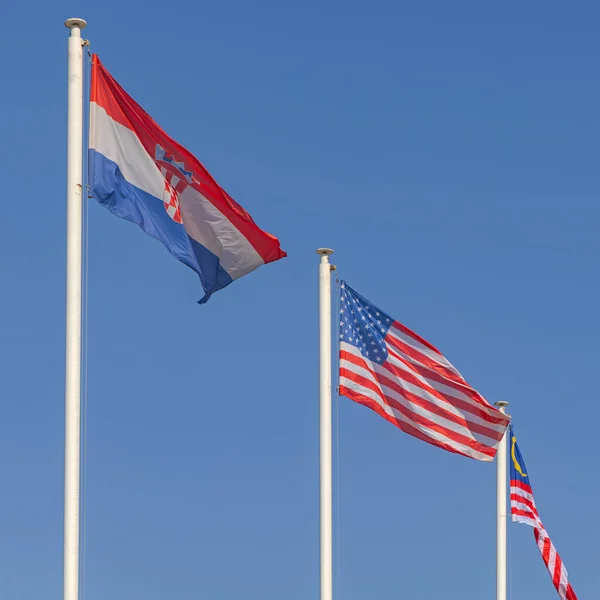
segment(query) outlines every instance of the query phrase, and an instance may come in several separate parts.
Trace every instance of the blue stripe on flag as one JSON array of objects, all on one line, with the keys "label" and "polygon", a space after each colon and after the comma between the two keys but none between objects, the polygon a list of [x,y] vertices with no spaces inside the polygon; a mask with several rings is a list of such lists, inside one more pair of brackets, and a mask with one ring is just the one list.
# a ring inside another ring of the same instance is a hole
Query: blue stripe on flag
[{"label": "blue stripe on flag", "polygon": [[89,149],[89,164],[91,195],[101,204],[117,216],[137,224],[144,232],[162,242],[173,256],[192,269],[199,275],[205,294],[199,303],[205,303],[213,293],[232,283],[232,278],[221,266],[218,257],[188,235],[183,225],[174,221],[167,213],[162,200],[151,195],[130,183],[124,178],[117,164],[95,150]]}]

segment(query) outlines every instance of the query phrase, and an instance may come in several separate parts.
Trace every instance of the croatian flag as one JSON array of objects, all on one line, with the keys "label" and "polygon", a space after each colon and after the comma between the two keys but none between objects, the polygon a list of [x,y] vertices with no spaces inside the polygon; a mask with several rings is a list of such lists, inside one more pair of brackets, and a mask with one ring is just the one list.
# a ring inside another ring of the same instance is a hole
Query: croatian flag
[{"label": "croatian flag", "polygon": [[258,227],[247,212],[222,189],[198,160],[184,148],[167,135],[156,123],[118,84],[94,54],[92,61],[90,105],[89,172],[92,196],[114,214],[137,224],[143,231],[162,242],[172,255],[198,273],[205,293],[200,303],[206,302],[213,293],[260,266],[287,256],[280,248],[279,240]]}]

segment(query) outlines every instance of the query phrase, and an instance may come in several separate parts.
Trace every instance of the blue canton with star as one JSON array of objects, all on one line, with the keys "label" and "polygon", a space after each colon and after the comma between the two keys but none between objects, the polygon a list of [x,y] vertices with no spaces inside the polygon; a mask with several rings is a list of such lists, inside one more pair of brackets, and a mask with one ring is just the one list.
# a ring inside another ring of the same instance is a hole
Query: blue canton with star
[{"label": "blue canton with star", "polygon": [[388,315],[376,307],[349,286],[342,280],[340,287],[341,296],[340,309],[340,340],[356,347],[365,358],[374,362],[381,364],[387,359],[388,353],[384,339],[394,320]]}]

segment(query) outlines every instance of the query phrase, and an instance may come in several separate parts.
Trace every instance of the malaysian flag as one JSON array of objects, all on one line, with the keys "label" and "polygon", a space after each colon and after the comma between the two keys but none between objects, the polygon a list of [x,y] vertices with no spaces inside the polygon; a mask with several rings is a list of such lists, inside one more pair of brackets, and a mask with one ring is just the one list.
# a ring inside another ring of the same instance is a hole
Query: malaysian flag
[{"label": "malaysian flag", "polygon": [[517,443],[516,437],[511,426],[510,431],[511,446],[510,451],[511,455],[510,468],[510,492],[512,521],[530,525],[533,529],[536,542],[554,585],[559,595],[562,600],[578,600],[568,580],[568,573],[548,535],[540,519],[535,503],[528,473]]},{"label": "malaysian flag", "polygon": [[370,408],[405,432],[435,446],[482,461],[492,461],[509,422],[509,417],[493,407],[475,390],[469,386],[460,374],[437,349],[372,304],[342,281],[341,288],[340,353],[340,378],[339,393]]}]

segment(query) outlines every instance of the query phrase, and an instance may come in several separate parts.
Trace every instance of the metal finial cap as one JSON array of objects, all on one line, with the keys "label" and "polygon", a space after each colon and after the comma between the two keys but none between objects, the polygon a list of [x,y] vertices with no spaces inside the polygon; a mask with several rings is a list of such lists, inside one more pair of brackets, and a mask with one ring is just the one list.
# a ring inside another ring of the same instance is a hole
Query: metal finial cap
[{"label": "metal finial cap", "polygon": [[500,408],[509,406],[509,402],[505,401],[497,401],[493,404],[498,407]]},{"label": "metal finial cap", "polygon": [[327,248],[320,248],[316,250],[316,252],[317,254],[323,256],[328,256],[333,254],[335,252],[331,249]]},{"label": "metal finial cap", "polygon": [[87,24],[85,20],[80,18],[69,18],[64,22],[65,26],[69,29],[71,29],[76,26],[80,29],[81,29],[85,28]]}]

